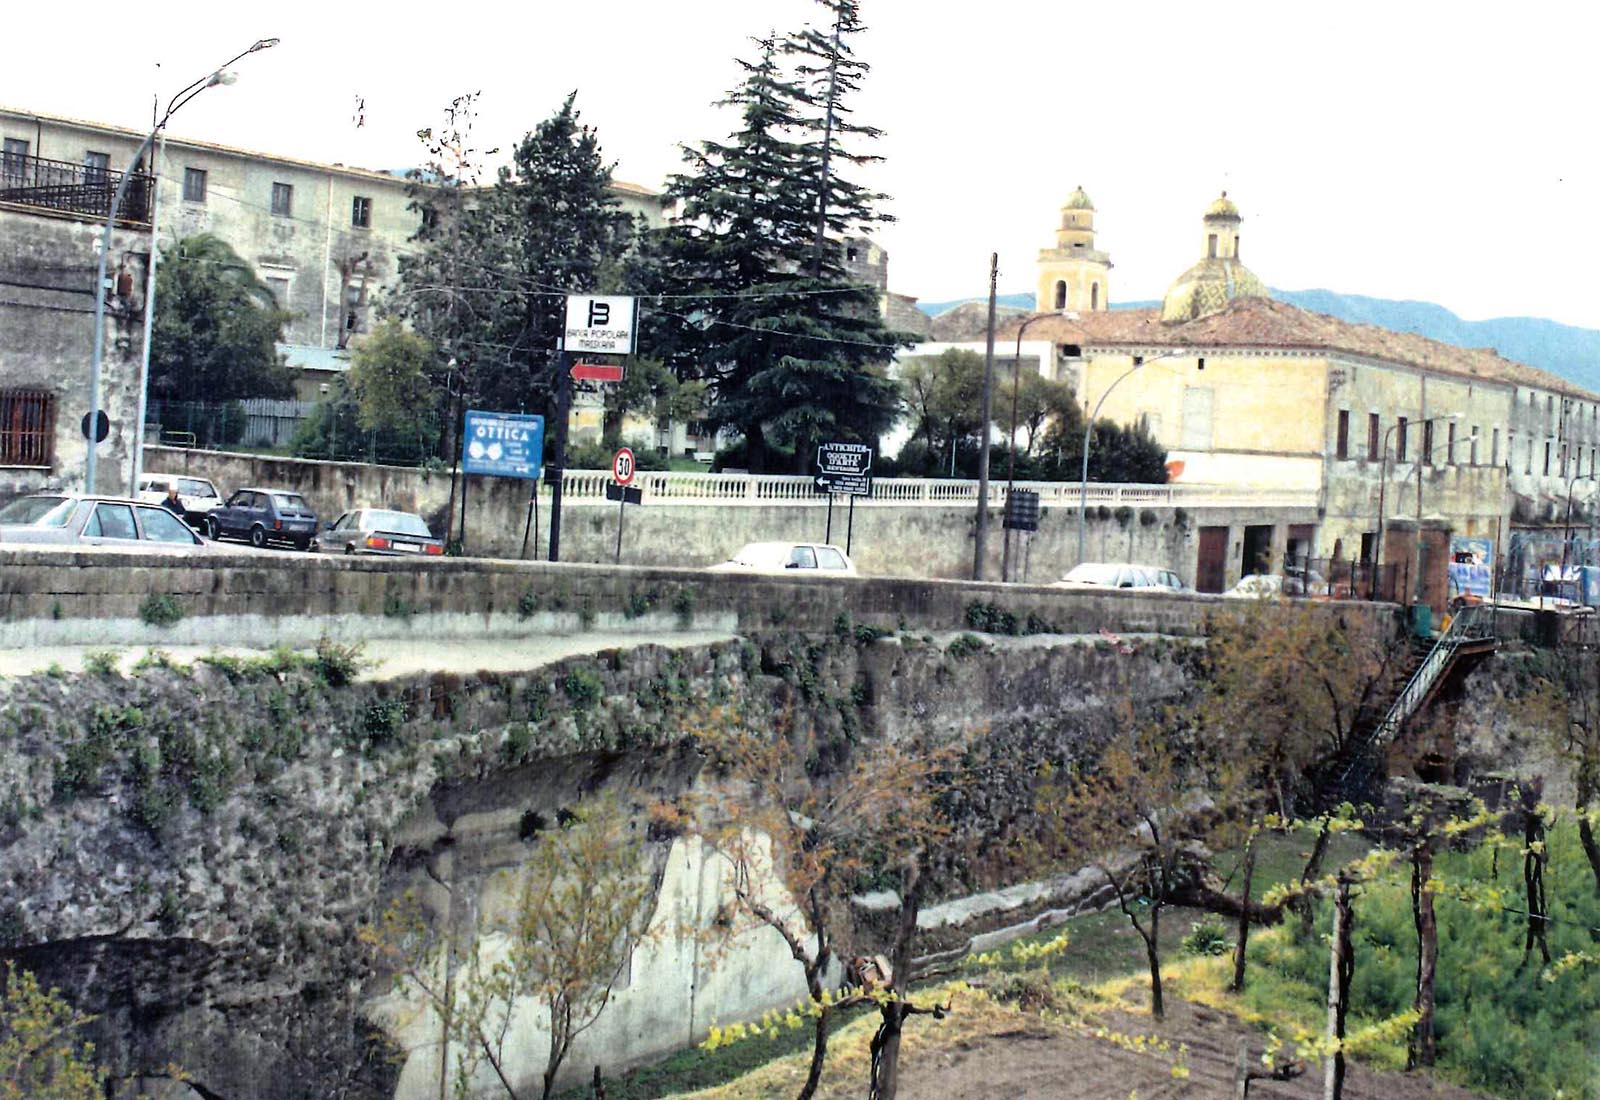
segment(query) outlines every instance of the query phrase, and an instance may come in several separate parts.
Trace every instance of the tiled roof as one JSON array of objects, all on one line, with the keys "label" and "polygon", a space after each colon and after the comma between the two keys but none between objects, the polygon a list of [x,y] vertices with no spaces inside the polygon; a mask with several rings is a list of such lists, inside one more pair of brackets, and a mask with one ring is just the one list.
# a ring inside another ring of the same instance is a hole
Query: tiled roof
[{"label": "tiled roof", "polygon": [[[1265,297],[1234,300],[1225,310],[1175,325],[1161,322],[1159,309],[1115,310],[1082,313],[1075,319],[1062,315],[1036,321],[1028,328],[1027,337],[1095,347],[1260,348],[1348,354],[1437,372],[1573,394],[1600,401],[1599,396],[1546,371],[1505,358],[1491,348],[1463,348],[1410,333],[1400,333],[1374,325],[1353,323]],[[997,325],[997,343],[1016,339],[1017,319],[1005,318]]]}]

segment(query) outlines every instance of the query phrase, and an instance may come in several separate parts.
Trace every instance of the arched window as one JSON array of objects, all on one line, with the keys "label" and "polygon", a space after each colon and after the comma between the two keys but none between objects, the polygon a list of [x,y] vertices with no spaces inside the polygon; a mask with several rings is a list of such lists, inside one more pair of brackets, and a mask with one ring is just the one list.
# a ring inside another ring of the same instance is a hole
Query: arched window
[{"label": "arched window", "polygon": [[1054,308],[1060,310],[1066,308],[1066,300],[1067,288],[1065,282],[1058,280],[1055,285],[1054,300]]},{"label": "arched window", "polygon": [[1098,283],[1093,283],[1091,287],[1091,311],[1099,309],[1099,290]]},{"label": "arched window", "polygon": [[1208,234],[1208,258],[1217,258],[1218,234]]},{"label": "arched window", "polygon": [[1240,236],[1236,233],[1233,239],[1233,256],[1236,260],[1240,258]]}]

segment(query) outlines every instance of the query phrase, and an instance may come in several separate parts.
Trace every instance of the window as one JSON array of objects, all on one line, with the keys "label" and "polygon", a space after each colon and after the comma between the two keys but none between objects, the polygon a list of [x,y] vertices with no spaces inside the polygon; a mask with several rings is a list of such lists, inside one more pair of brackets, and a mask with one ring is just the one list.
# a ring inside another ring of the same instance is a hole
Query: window
[{"label": "window", "polygon": [[32,390],[0,390],[0,465],[15,466],[50,467],[53,463],[54,421],[54,394]]},{"label": "window", "polygon": [[1407,429],[1408,421],[1406,417],[1399,417],[1395,431],[1397,436],[1396,451],[1396,462],[1403,462],[1407,460]]},{"label": "window", "polygon": [[421,222],[421,228],[424,230],[432,230],[436,228],[438,223],[438,214],[437,209],[429,205],[422,207],[420,212]]},{"label": "window", "polygon": [[1336,458],[1340,460],[1349,459],[1349,423],[1350,415],[1348,410],[1341,409],[1338,414],[1336,445]]},{"label": "window", "polygon": [[1448,422],[1447,427],[1446,456],[1446,464],[1451,465],[1455,464],[1456,426],[1455,422]]},{"label": "window", "polygon": [[813,569],[817,568],[816,554],[813,548],[809,546],[794,546],[791,551],[786,568],[800,568]]},{"label": "window", "polygon": [[842,554],[836,549],[826,546],[818,546],[816,550],[820,569],[846,570],[848,566]]},{"label": "window", "polygon": [[183,200],[191,202],[202,203],[206,202],[207,178],[207,172],[201,169],[185,168],[183,183]]},{"label": "window", "polygon": [[1434,438],[1434,425],[1432,420],[1425,420],[1422,425],[1423,432],[1421,462],[1426,465],[1433,465]]},{"label": "window", "polygon": [[1054,308],[1058,310],[1064,309],[1066,305],[1066,296],[1067,290],[1065,282],[1058,280],[1055,285],[1054,294]]},{"label": "window", "polygon": [[1544,448],[1543,475],[1548,477],[1550,475],[1552,451],[1552,442],[1546,441]]},{"label": "window", "polygon": [[1237,261],[1240,257],[1240,235],[1236,234],[1233,239],[1234,254],[1233,257]]},{"label": "window", "polygon": [[1560,448],[1559,455],[1559,468],[1560,476],[1564,478],[1567,476],[1568,454],[1568,448],[1567,444],[1563,443]]},{"label": "window", "polygon": [[83,530],[83,536],[133,540],[137,538],[131,506],[123,504],[100,503]]},{"label": "window", "polygon": [[1546,416],[1547,420],[1554,420],[1554,413],[1553,396],[1547,395],[1546,402]]},{"label": "window", "polygon": [[195,539],[183,522],[165,508],[139,508],[138,517],[142,530],[142,537],[148,541],[186,545],[194,545]]},{"label": "window", "polygon": [[1527,444],[1526,453],[1525,474],[1531,475],[1533,466],[1534,441],[1530,437]]},{"label": "window", "polygon": [[1471,428],[1469,460],[1471,465],[1477,466],[1479,462],[1479,427],[1475,425]]},{"label": "window", "polygon": [[272,185],[271,206],[272,215],[287,218],[292,216],[293,186],[289,184],[274,181]]},{"label": "window", "polygon": [[370,228],[372,201],[370,197],[358,196],[353,198],[351,227],[360,228]]},{"label": "window", "polygon": [[1099,290],[1098,283],[1091,284],[1091,310],[1099,310]]},{"label": "window", "polygon": [[1491,456],[1491,465],[1499,466],[1500,428],[1495,428],[1492,433]]},{"label": "window", "polygon": [[85,181],[89,183],[103,183],[108,179],[110,158],[108,153],[102,152],[89,151],[84,154]]},{"label": "window", "polygon": [[289,300],[289,279],[281,277],[268,276],[265,281],[279,309],[287,308]]},{"label": "window", "polygon": [[1217,258],[1218,234],[1208,234],[1208,258]]},{"label": "window", "polygon": [[1370,413],[1368,419],[1368,461],[1379,461],[1381,440],[1380,427],[1380,417],[1378,413]]},{"label": "window", "polygon": [[30,143],[24,139],[5,138],[3,144],[3,153],[0,153],[0,174],[13,179],[21,177],[25,172]]}]

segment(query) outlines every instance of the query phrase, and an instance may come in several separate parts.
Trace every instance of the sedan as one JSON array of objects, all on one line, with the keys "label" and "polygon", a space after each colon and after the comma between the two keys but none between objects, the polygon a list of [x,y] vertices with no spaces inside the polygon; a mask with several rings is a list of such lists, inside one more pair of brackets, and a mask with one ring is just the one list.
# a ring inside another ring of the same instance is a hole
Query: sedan
[{"label": "sedan", "polygon": [[710,572],[747,572],[807,576],[857,576],[856,568],[846,552],[830,544],[799,544],[783,542],[758,542],[746,544],[726,561],[709,567]]},{"label": "sedan", "polygon": [[0,509],[0,525],[25,525],[33,523],[67,498],[65,493],[37,493],[12,500]]},{"label": "sedan", "polygon": [[317,535],[316,515],[305,498],[296,492],[258,488],[243,488],[235,492],[224,505],[213,509],[204,517],[207,534],[214,540],[230,537],[245,538],[258,549],[273,543],[287,543],[302,551],[308,549]]},{"label": "sedan", "polygon": [[206,543],[172,513],[165,508],[130,499],[71,495],[31,523],[24,525],[0,525],[0,545],[35,544],[68,544],[177,552],[204,551]]},{"label": "sedan", "polygon": [[205,530],[205,517],[223,502],[214,484],[208,479],[188,476],[167,474],[145,475],[141,480],[136,495],[139,500],[154,504],[161,504],[166,498],[170,486],[176,485],[185,520],[199,529]]},{"label": "sedan", "polygon": [[444,553],[444,540],[433,536],[426,522],[417,514],[384,509],[357,509],[341,516],[327,528],[322,539],[324,549],[349,555],[424,556],[438,556]]},{"label": "sedan", "polygon": [[1189,590],[1172,570],[1133,564],[1084,562],[1074,567],[1052,586],[1066,588],[1117,588],[1150,589],[1181,592]]}]

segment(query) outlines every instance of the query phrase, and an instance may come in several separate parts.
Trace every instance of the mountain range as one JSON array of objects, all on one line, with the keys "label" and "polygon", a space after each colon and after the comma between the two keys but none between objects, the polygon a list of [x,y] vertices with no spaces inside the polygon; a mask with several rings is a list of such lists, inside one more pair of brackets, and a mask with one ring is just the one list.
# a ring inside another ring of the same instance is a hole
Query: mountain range
[{"label": "mountain range", "polygon": [[[1304,309],[1349,321],[1376,325],[1398,332],[1408,332],[1463,347],[1491,347],[1507,358],[1545,370],[1591,391],[1600,392],[1600,331],[1532,317],[1510,317],[1468,322],[1442,306],[1426,302],[1384,299],[1318,289],[1298,291],[1272,289],[1274,297]],[[1032,310],[1035,296],[1024,293],[999,296],[996,303],[1003,308]],[[919,303],[921,310],[934,317],[952,307],[981,299],[964,299],[937,303]],[[1157,301],[1119,303],[1115,308],[1129,309],[1157,306]]]}]

